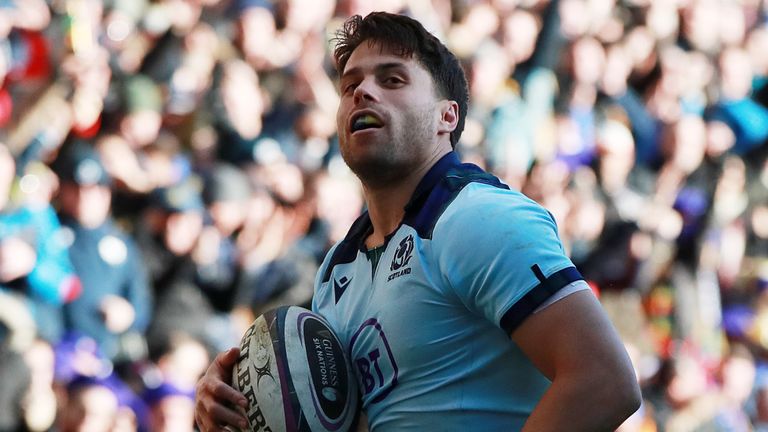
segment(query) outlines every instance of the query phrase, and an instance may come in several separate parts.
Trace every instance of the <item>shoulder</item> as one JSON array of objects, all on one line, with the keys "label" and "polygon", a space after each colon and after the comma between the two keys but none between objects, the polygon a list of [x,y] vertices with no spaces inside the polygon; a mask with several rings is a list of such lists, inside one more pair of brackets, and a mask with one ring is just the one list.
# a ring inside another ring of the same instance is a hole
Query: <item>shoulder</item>
[{"label": "shoulder", "polygon": [[338,255],[339,249],[344,242],[343,240],[334,244],[329,250],[325,256],[322,262],[318,268],[318,277],[321,279],[317,282],[323,282],[327,281],[328,277],[326,275],[331,269],[333,267],[333,263],[339,259]]},{"label": "shoulder", "polygon": [[547,276],[572,265],[562,245],[554,218],[546,209],[519,192],[494,188],[479,184],[471,184],[466,187],[445,211],[435,227],[431,245],[437,261],[443,270],[453,275],[469,275],[476,274],[487,275],[491,273],[520,279],[506,285],[530,288],[538,283],[536,276],[537,271]]},{"label": "shoulder", "polygon": [[451,167],[444,172],[439,180],[435,181],[428,192],[417,193],[405,209],[406,213],[402,224],[413,227],[421,238],[431,239],[437,223],[444,218],[446,212],[449,208],[458,206],[457,201],[465,201],[458,198],[465,195],[465,190],[479,188],[486,190],[508,191],[509,187],[494,176],[471,164],[462,164]]},{"label": "shoulder", "polygon": [[348,254],[348,252],[344,252],[345,244],[344,239],[334,245],[328,252],[318,269],[315,277],[314,290],[312,301],[312,310],[325,316],[330,319],[327,312],[333,308],[346,286],[341,286],[337,283],[331,283],[331,275],[335,266],[343,263],[342,261],[350,262],[348,258],[338,254]]},{"label": "shoulder", "polygon": [[446,209],[435,226],[435,240],[439,241],[438,237],[447,236],[451,237],[458,235],[464,237],[470,234],[479,235],[483,238],[504,233],[513,234],[515,239],[528,238],[541,231],[549,231],[556,233],[557,229],[553,216],[543,207],[521,193],[513,190],[503,189],[479,183],[473,183],[466,186]]},{"label": "shoulder", "polygon": [[344,238],[333,246],[326,255],[318,271],[318,284],[328,281],[334,266],[342,264],[354,262],[368,232],[370,231],[371,225],[370,219],[367,212],[363,212],[353,224]]}]

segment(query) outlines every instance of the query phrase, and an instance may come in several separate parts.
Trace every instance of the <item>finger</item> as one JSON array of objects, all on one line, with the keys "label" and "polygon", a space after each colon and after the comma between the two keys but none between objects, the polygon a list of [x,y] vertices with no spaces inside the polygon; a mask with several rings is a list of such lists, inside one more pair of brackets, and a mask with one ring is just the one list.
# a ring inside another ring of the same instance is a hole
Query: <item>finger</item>
[{"label": "finger", "polygon": [[196,413],[195,418],[195,423],[198,429],[202,432],[208,432],[212,430],[213,429],[209,427],[208,422],[205,421],[205,418],[198,413]]},{"label": "finger", "polygon": [[233,404],[239,405],[246,409],[248,405],[246,398],[238,391],[231,387],[231,383],[232,375],[234,366],[239,358],[240,350],[236,346],[218,355],[214,363],[215,363],[220,375],[221,379],[226,385],[222,386],[221,382],[215,383],[214,392],[213,394],[219,398],[223,398]]},{"label": "finger", "polygon": [[227,384],[221,382],[213,383],[212,393],[216,401],[222,402],[226,401],[233,405],[238,405],[244,408],[247,408],[247,400],[243,394]]},{"label": "finger", "polygon": [[215,424],[208,426],[204,426],[198,422],[197,426],[199,431],[204,432],[243,432],[248,430],[246,426],[246,428],[235,427],[226,425],[215,425]]},{"label": "finger", "polygon": [[216,424],[223,426],[231,426],[242,429],[246,429],[248,425],[245,415],[240,412],[231,409],[219,404],[211,406],[210,417]]},{"label": "finger", "polygon": [[201,432],[214,432],[225,431],[229,432],[247,430],[247,419],[242,409],[238,410],[232,409],[222,405],[214,403],[207,407],[209,404],[203,402],[199,402],[196,407],[195,418],[195,423]]},{"label": "finger", "polygon": [[238,347],[233,347],[226,351],[217,355],[214,361],[214,364],[218,370],[221,376],[226,378],[226,381],[229,382],[232,372],[232,370],[240,355],[240,351]]},{"label": "finger", "polygon": [[199,422],[199,420],[196,424],[197,428],[200,432],[243,432],[248,430],[247,426],[244,428],[237,427],[226,425],[219,425],[207,423]]}]

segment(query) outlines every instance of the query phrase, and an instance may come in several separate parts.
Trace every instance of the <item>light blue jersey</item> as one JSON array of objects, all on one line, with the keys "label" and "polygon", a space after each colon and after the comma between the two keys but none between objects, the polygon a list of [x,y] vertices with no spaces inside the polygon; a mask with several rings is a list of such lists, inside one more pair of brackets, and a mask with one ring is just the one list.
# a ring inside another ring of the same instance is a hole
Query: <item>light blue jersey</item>
[{"label": "light blue jersey", "polygon": [[370,427],[374,432],[411,430],[458,431],[481,431],[519,430],[550,384],[508,336],[526,318],[561,289],[582,278],[562,249],[552,216],[533,201],[501,184],[497,179],[473,165],[461,164],[453,152],[439,161],[419,184],[399,227],[388,239],[374,270],[364,243],[372,228],[367,213],[359,218],[343,241],[333,247],[318,273],[313,309],[327,318],[347,350],[357,377]]}]

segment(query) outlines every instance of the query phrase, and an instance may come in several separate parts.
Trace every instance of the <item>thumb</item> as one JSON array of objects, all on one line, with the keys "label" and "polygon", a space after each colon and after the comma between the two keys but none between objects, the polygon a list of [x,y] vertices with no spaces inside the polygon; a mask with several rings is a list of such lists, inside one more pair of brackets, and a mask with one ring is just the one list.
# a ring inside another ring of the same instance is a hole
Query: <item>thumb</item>
[{"label": "thumb", "polygon": [[222,369],[226,371],[231,372],[232,368],[239,358],[240,352],[239,348],[233,347],[218,356],[218,362]]}]

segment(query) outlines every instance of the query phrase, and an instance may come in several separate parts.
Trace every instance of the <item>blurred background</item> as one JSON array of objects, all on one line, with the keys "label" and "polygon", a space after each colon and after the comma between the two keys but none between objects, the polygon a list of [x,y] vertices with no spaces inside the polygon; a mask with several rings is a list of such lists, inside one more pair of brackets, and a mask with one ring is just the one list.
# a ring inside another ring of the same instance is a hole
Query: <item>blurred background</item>
[{"label": "blurred background", "polygon": [[340,158],[334,129],[338,95],[329,50],[334,33],[347,16],[378,10],[405,13],[420,20],[461,58],[470,82],[471,101],[465,131],[457,148],[463,160],[479,164],[545,206],[555,215],[565,247],[608,311],[626,343],[644,393],[644,405],[620,431],[768,431],[768,0],[165,0],[0,0],[0,431],[193,431],[193,386],[215,353],[234,345],[256,315],[279,304],[310,304],[315,270],[328,248],[342,237],[363,206],[359,185]]}]

